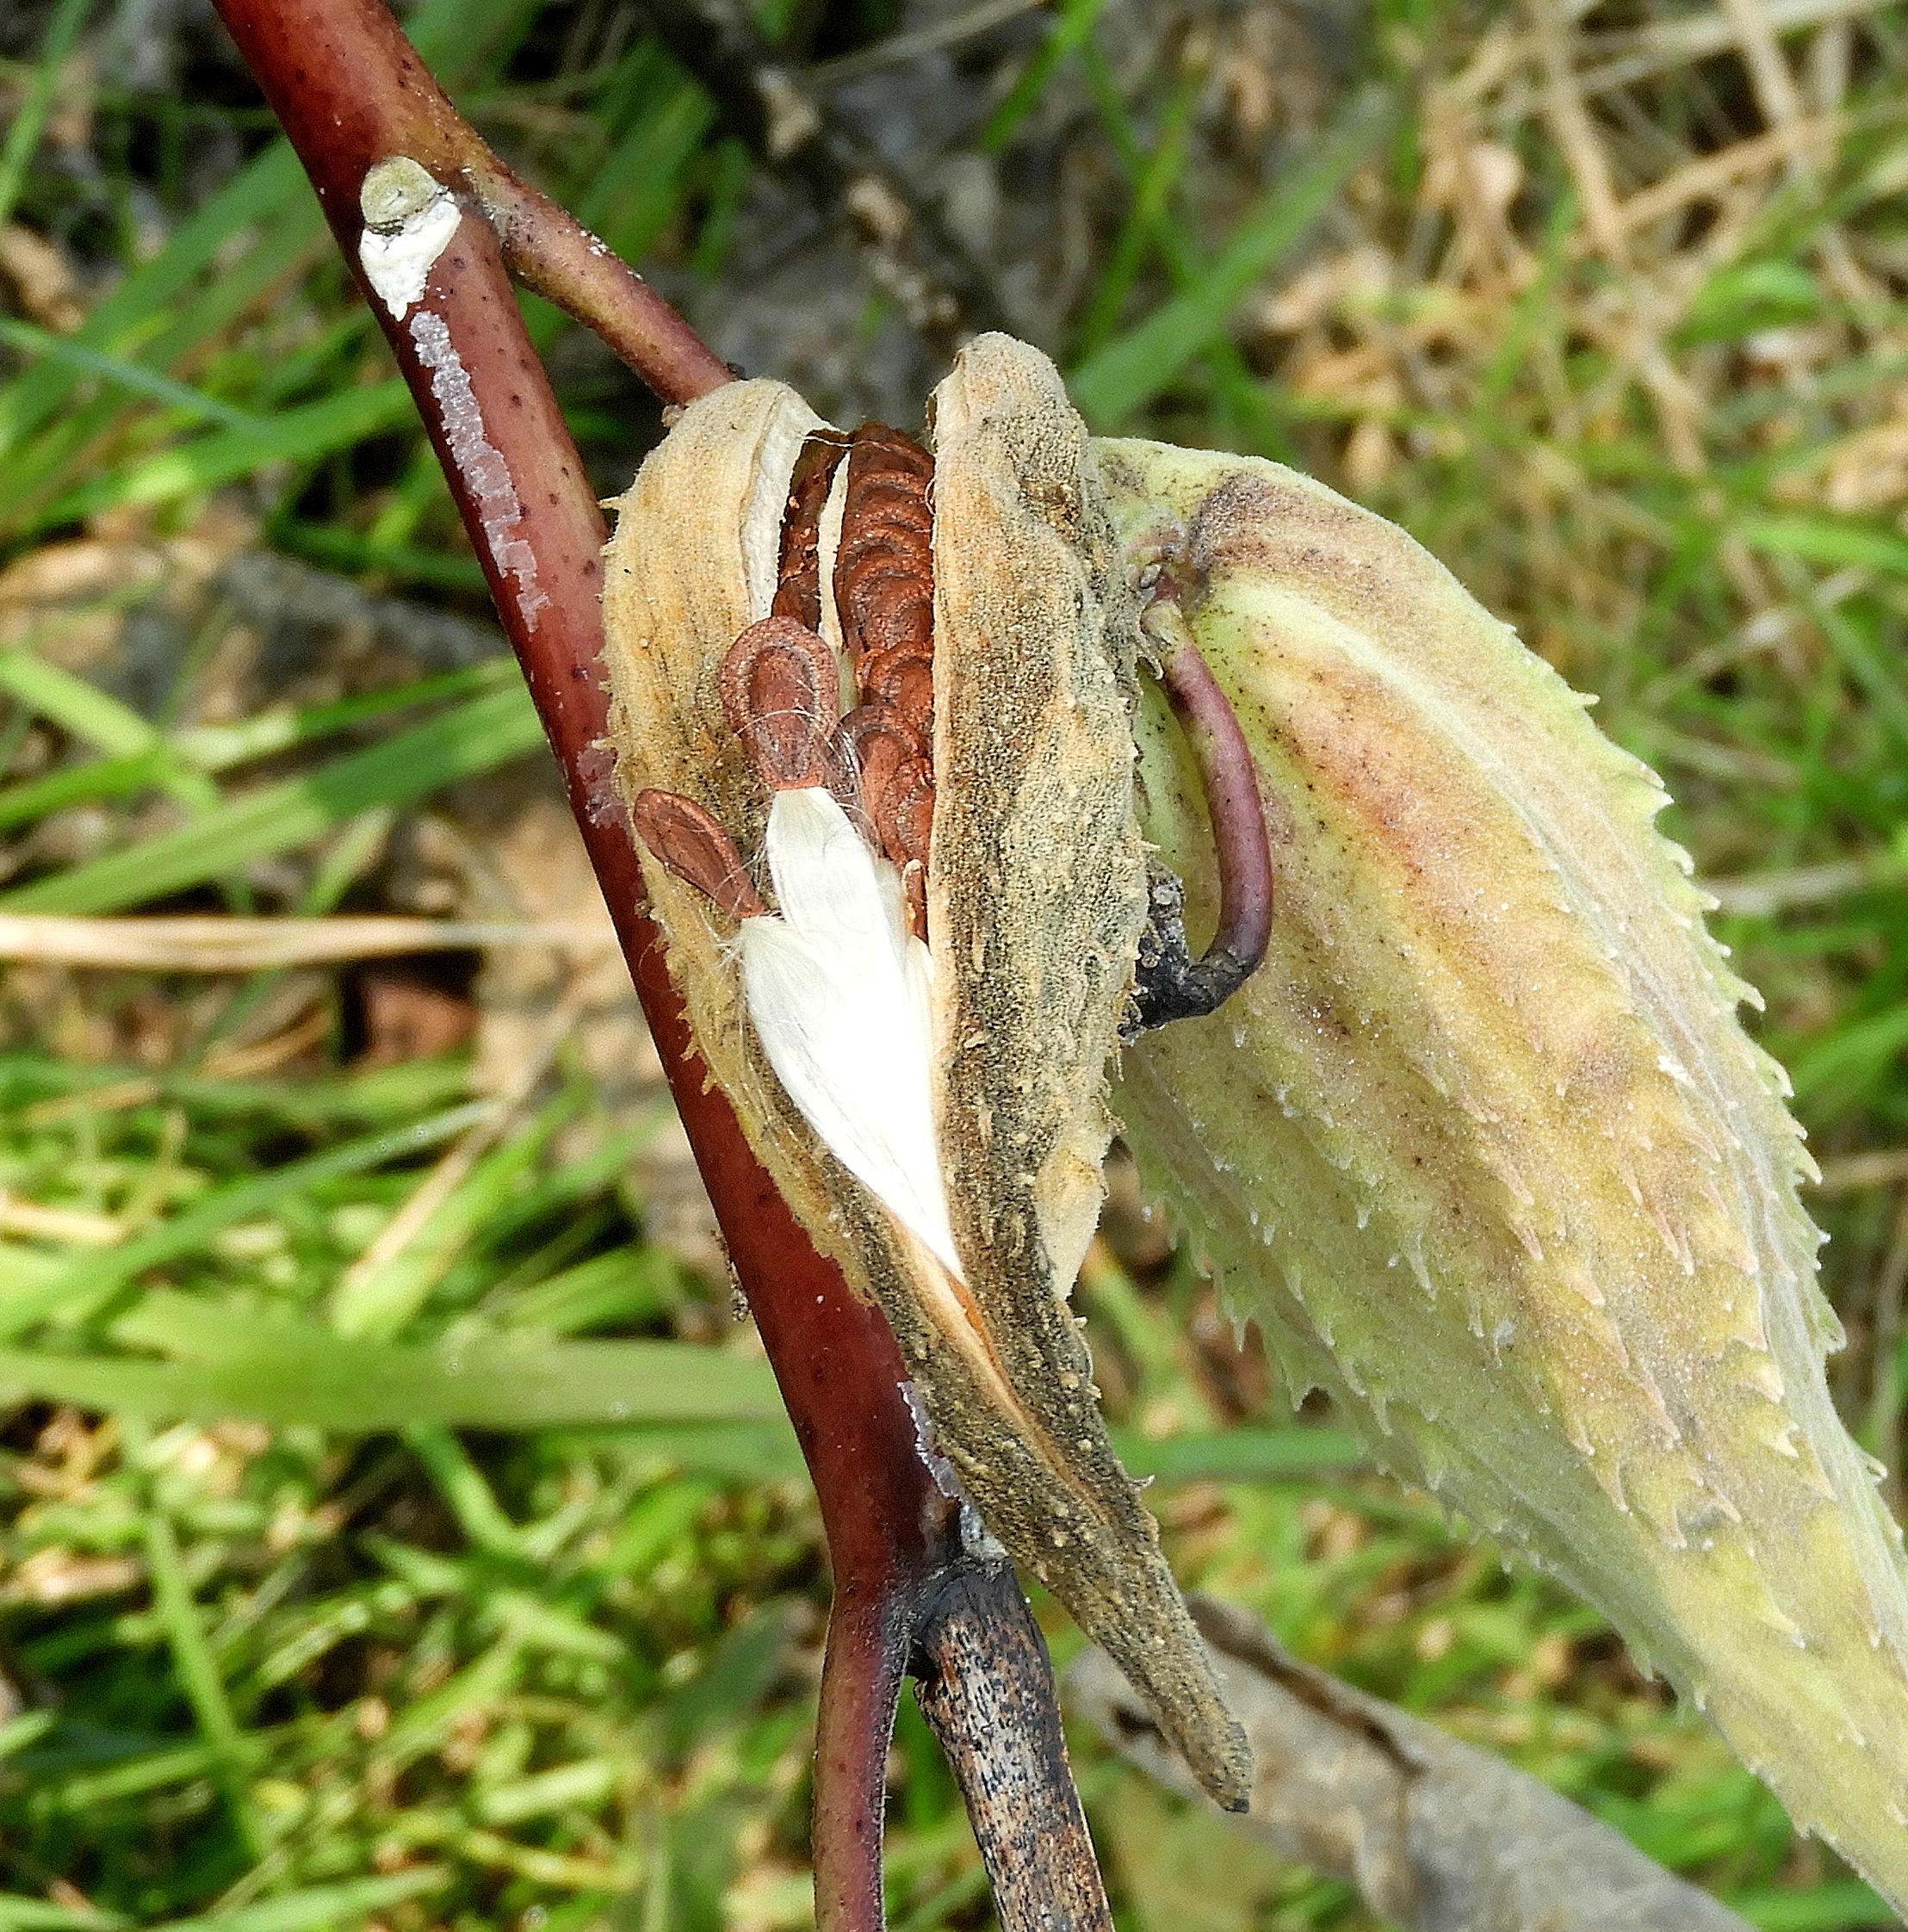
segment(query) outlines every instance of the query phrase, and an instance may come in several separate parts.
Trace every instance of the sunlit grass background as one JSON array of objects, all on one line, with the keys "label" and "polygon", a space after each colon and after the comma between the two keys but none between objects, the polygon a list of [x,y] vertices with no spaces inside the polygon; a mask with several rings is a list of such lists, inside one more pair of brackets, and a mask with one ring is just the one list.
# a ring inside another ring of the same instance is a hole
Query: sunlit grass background
[{"label": "sunlit grass background", "polygon": [[[768,1928],[806,1925],[806,1756],[827,1587],[815,1510],[753,1336],[681,1186],[680,1158],[561,837],[528,700],[484,643],[480,582],[420,433],[291,158],[227,71],[163,91],[120,79],[149,9],[67,0],[17,9],[0,96],[0,914],[172,911],[458,917],[464,950],[395,970],[270,957],[221,976],[16,963],[0,1007],[0,1928]],[[1855,0],[1617,1],[1501,10],[1398,0],[1335,26],[1350,53],[1323,85],[1292,86],[1305,15],[1066,3],[969,67],[976,150],[1009,174],[1058,125],[1097,167],[1059,352],[1094,424],[1293,460],[1407,525],[1601,706],[1603,727],[1661,769],[1679,801],[1666,821],[1710,884],[1824,1167],[1828,1282],[1851,1335],[1833,1374],[1850,1426],[1899,1468],[1908,1266],[1908,16]],[[1109,1406],[1186,1577],[1261,1612],[1290,1647],[1543,1775],[1772,1932],[1886,1925],[1886,1914],[1630,1663],[1601,1622],[1363,1470],[1326,1415],[1298,1420],[1129,1200],[1081,1289]],[[412,28],[484,131],[619,249],[692,300],[736,276],[751,168],[697,89],[620,6],[429,0]],[[1124,1929],[1176,1932],[1372,1926],[1350,1897],[1168,1799],[1082,1734],[1075,1755]],[[889,1865],[893,1922],[914,1932],[992,1923],[951,1784],[911,1711],[897,1741]],[[652,416],[548,310],[532,307],[573,421],[605,489],[628,473]],[[834,0],[791,14],[789,31],[838,56],[878,42],[899,15]]]}]

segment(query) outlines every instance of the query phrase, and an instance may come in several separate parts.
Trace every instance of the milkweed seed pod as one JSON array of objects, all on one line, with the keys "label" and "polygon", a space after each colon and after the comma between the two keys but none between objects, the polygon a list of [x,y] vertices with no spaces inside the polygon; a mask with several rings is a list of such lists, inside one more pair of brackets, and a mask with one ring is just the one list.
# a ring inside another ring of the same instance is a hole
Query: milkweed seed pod
[{"label": "milkweed seed pod", "polygon": [[[1841,1336],[1814,1279],[1818,1235],[1796,1198],[1811,1167],[1783,1102],[1785,1080],[1736,1022],[1744,988],[1706,933],[1686,858],[1651,828],[1665,796],[1653,775],[1595,732],[1575,693],[1403,533],[1302,476],[1267,462],[1119,441],[1096,446],[1116,521],[1160,633],[1186,623],[1239,714],[1270,816],[1279,896],[1270,956],[1241,994],[1215,1014],[1150,1034],[1125,1054],[1115,1101],[1146,1173],[1172,1198],[1237,1315],[1258,1319],[1292,1392],[1326,1388],[1385,1462],[1601,1606],[1639,1652],[1697,1702],[1788,1806],[1901,1904],[1908,1896],[1908,1624],[1900,1539],[1828,1399],[1822,1359]],[[1208,918],[1215,896],[1195,784],[1168,724],[1140,726],[1143,827]]]},{"label": "milkweed seed pod", "polygon": [[[1046,358],[1002,337],[970,344],[934,397],[932,491],[921,457],[887,433],[842,438],[779,383],[736,382],[689,406],[620,503],[604,596],[617,786],[642,836],[645,878],[701,1052],[770,1174],[818,1244],[888,1316],[943,1453],[988,1528],[1120,1663],[1207,1789],[1236,1808],[1249,1787],[1250,1760],[1159,1550],[1155,1528],[1108,1444],[1067,1295],[1096,1219],[1110,1120],[1104,1095],[1149,901],[1133,784],[1135,606],[1093,475],[1084,430]],[[772,907],[738,855],[764,853]]]}]

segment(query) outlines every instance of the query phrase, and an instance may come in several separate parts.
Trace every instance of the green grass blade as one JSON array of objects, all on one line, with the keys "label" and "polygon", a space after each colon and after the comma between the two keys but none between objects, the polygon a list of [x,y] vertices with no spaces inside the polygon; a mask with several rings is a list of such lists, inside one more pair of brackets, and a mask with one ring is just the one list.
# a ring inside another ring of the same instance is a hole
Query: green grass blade
[{"label": "green grass blade", "polygon": [[480,566],[474,556],[436,551],[406,542],[381,541],[375,531],[369,535],[312,523],[283,513],[269,522],[265,535],[273,544],[287,552],[327,568],[350,574],[379,572],[401,582],[484,596],[488,591]]},{"label": "green grass blade", "polygon": [[[672,1445],[693,1450],[696,1426],[720,1422],[773,1425],[778,1439],[784,1419],[771,1374],[764,1363],[667,1341],[544,1342],[534,1335],[505,1334],[424,1347],[349,1338],[313,1323],[233,1310],[204,1297],[158,1289],[113,1324],[115,1341],[169,1353],[174,1362],[16,1351],[0,1355],[0,1382],[53,1398],[202,1419],[243,1415],[269,1421],[362,1430],[418,1423],[521,1430],[608,1421],[655,1427],[659,1453]],[[1339,1429],[1292,1427],[1185,1434],[1156,1441],[1129,1429],[1115,1432],[1121,1458],[1136,1474],[1171,1481],[1258,1481],[1361,1467],[1368,1460],[1356,1440]]]},{"label": "green grass blade", "polygon": [[405,1428],[405,1439],[431,1477],[472,1547],[503,1560],[522,1560],[527,1554],[521,1534],[496,1500],[495,1494],[455,1434],[441,1424],[412,1422]]},{"label": "green grass blade", "polygon": [[[111,391],[84,400],[71,393],[84,381],[69,368],[43,362],[15,387],[13,409],[0,396],[0,429],[31,419],[37,433],[29,442],[16,438],[11,463],[0,475],[0,503],[6,522],[21,529],[45,523],[50,501],[79,480],[103,470],[102,451],[117,447],[136,419],[122,396]],[[174,307],[141,317],[107,345],[150,368],[170,368],[195,361],[207,344],[241,326],[246,312],[269,300],[276,288],[322,245],[323,229],[307,199],[274,210],[251,236],[251,245],[235,259],[217,262],[217,273],[197,282]],[[354,388],[356,363],[341,362],[350,345],[375,329],[368,312],[359,311],[338,323],[304,350],[251,372],[260,409],[318,387]]]},{"label": "green grass blade", "polygon": [[[0,1386],[46,1398],[162,1419],[250,1418],[280,1426],[302,1425],[354,1433],[395,1431],[417,1423],[520,1432],[556,1427],[740,1422],[761,1427],[783,1415],[779,1395],[766,1364],[683,1342],[635,1341],[542,1344],[499,1340],[437,1347],[346,1341],[310,1324],[231,1317],[208,1303],[208,1320],[228,1322],[233,1331],[214,1359],[164,1361],[0,1348]],[[115,1325],[115,1334],[130,1341],[146,1333],[135,1315]]]},{"label": "green grass blade", "polygon": [[166,1630],[181,1679],[209,1744],[231,1766],[243,1763],[251,1756],[210,1653],[170,1519],[158,1508],[148,1507],[142,1526],[149,1571],[152,1580],[156,1610]]},{"label": "green grass blade", "polygon": [[331,1300],[331,1324],[338,1334],[356,1338],[393,1339],[416,1315],[463,1247],[505,1211],[519,1183],[529,1181],[550,1136],[576,1112],[574,1094],[561,1092],[533,1120],[517,1123],[503,1143],[483,1153],[400,1251],[366,1273],[349,1270]]},{"label": "green grass blade", "polygon": [[579,217],[626,259],[639,258],[673,217],[681,202],[680,178],[715,119],[713,105],[699,88],[684,82],[632,127],[606,160],[578,206]]},{"label": "green grass blade", "polygon": [[[1198,361],[1211,385],[1222,415],[1220,441],[1246,439],[1255,451],[1296,463],[1299,459],[1262,386],[1236,343],[1223,334],[1206,346]],[[1140,195],[1149,162],[1107,59],[1091,36],[1081,47],[1082,71],[1105,132],[1113,146],[1131,195]],[[1205,265],[1193,243],[1163,208],[1147,237],[1159,255],[1176,295],[1199,287]],[[1083,339],[1082,352],[1099,348],[1098,339]],[[1290,399],[1284,399],[1279,407],[1289,412]]]},{"label": "green grass blade", "polygon": [[108,756],[125,757],[156,751],[164,743],[158,731],[144,719],[98,687],[25,649],[0,651],[0,687],[41,716]]},{"label": "green grass blade", "polygon": [[796,1439],[785,1418],[777,1423],[735,1421],[633,1426],[622,1440],[634,1449],[689,1474],[731,1482],[803,1482],[807,1471]]},{"label": "green grass blade", "polygon": [[78,372],[100,378],[130,393],[187,412],[198,418],[234,428],[257,427],[263,419],[136,363],[17,320],[0,319],[0,339],[30,355],[66,363]]},{"label": "green grass blade", "polygon": [[1841,1879],[1796,1892],[1768,1887],[1727,1896],[1725,1901],[1761,1932],[1862,1932],[1888,1923],[1893,1915],[1880,1896],[1858,1879]]},{"label": "green grass blade", "polygon": [[1385,97],[1369,90],[1356,96],[1316,151],[1272,190],[1194,287],[1173,299],[1143,323],[1094,355],[1074,372],[1069,384],[1076,404],[1096,428],[1109,429],[1146,403],[1175,379],[1189,361],[1224,332],[1236,306],[1252,286],[1291,251],[1332,199],[1347,176],[1373,149],[1391,123]]},{"label": "green grass blade", "polygon": [[146,1270],[190,1253],[222,1229],[277,1206],[280,1203],[323,1182],[414,1155],[450,1139],[486,1117],[496,1103],[481,1100],[450,1109],[411,1125],[355,1141],[215,1190],[183,1214],[161,1223],[125,1244],[71,1264],[52,1278],[0,1297],[0,1336],[15,1337],[59,1310],[125,1285]]},{"label": "green grass blade", "polygon": [[507,654],[481,663],[322,705],[299,709],[286,707],[265,710],[235,723],[184,727],[170,734],[169,741],[183,762],[206,772],[221,772],[375,721],[412,706],[468,697],[516,684],[519,673]]},{"label": "green grass blade", "polygon": [[[218,1779],[238,1833],[254,1861],[264,1856],[269,1842],[251,1799],[247,1770],[256,1754],[256,1744],[244,1735],[207,1638],[205,1626],[187,1574],[177,1531],[157,1493],[157,1485],[149,1482],[141,1521],[141,1533],[156,1615],[165,1636],[179,1679],[201,1731],[218,1758]],[[147,1444],[143,1429],[129,1423],[126,1438],[128,1449],[141,1458]]]},{"label": "green grass blade", "polygon": [[1186,73],[1168,103],[1152,153],[1141,162],[1128,214],[1109,254],[1099,288],[1078,331],[1078,351],[1088,356],[1111,337],[1129,292],[1162,226],[1168,220],[1169,202],[1188,159],[1193,114],[1204,89],[1205,70],[1198,67]]},{"label": "green grass blade", "polygon": [[213,490],[276,461],[307,461],[354,444],[413,418],[413,407],[406,386],[395,379],[368,388],[356,388],[172,447],[69,492],[40,513],[40,522],[63,523],[119,507],[155,505]]},{"label": "green grass blade", "polygon": [[1792,1082],[1797,1099],[1815,1101],[1814,1118],[1829,1118],[1889,1078],[1892,1062],[1908,1044],[1908,1005],[1897,1005],[1874,1015],[1839,1026],[1792,1056],[1789,1064]]},{"label": "green grass blade", "polygon": [[79,1911],[43,1899],[13,1894],[0,1894],[0,1932],[106,1932],[130,1923],[122,1917],[107,1913]]},{"label": "green grass blade", "polygon": [[202,774],[183,769],[154,726],[99,688],[25,649],[0,652],[0,686],[29,709],[114,759],[143,760],[149,767],[151,779],[189,808],[198,812],[215,807],[220,800],[217,789]]},{"label": "green grass blade", "polygon": [[3,1762],[21,1750],[35,1743],[59,1722],[57,1715],[49,1710],[25,1712],[0,1724],[0,1762]]},{"label": "green grass blade", "polygon": [[[230,247],[232,237],[294,210],[294,231],[316,238],[323,222],[301,168],[288,145],[280,141],[258,158],[178,227],[156,257],[133,269],[93,309],[70,343],[109,350],[121,349],[127,336],[149,332],[169,303]],[[0,455],[16,449],[63,406],[83,377],[70,363],[42,362],[0,393]],[[269,237],[274,253],[286,261],[287,232]]]},{"label": "green grass blade", "polygon": [[98,914],[119,910],[232,874],[251,862],[315,839],[370,809],[410,803],[440,786],[495,768],[541,743],[541,728],[526,690],[517,685],[476,699],[418,728],[306,776],[270,786],[202,814],[191,823],[0,896],[0,910]]},{"label": "green grass blade", "polygon": [[685,1293],[682,1266],[663,1248],[643,1245],[620,1248],[574,1265],[513,1293],[494,1310],[496,1319],[506,1328],[562,1335],[613,1322],[636,1323],[650,1320],[680,1304]]},{"label": "green grass blade", "polygon": [[49,772],[39,778],[0,789],[0,832],[32,822],[70,806],[119,799],[135,794],[157,783],[170,762],[163,746],[151,752],[123,758],[98,760]]},{"label": "green grass blade", "polygon": [[172,1921],[153,1927],[151,1932],[316,1932],[361,1924],[370,1914],[441,1888],[450,1876],[441,1867],[418,1867],[386,1875],[304,1889],[235,1910]]},{"label": "green grass blade", "polygon": [[315,1138],[348,1128],[393,1124],[448,1105],[468,1093],[468,1067],[455,1056],[313,1079],[304,1083],[208,1079],[188,1073],[159,1074],[121,1064],[74,1066],[41,1055],[0,1052],[0,1110],[53,1102],[68,1117],[88,1112],[90,1096],[132,1086],[140,1093],[136,1105],[165,1102],[191,1110],[214,1126],[238,1120],[262,1122]]},{"label": "green grass blade", "polygon": [[1827,517],[1751,517],[1731,525],[1729,531],[1753,550],[1833,567],[1855,567],[1875,569],[1897,577],[1908,577],[1908,536]]},{"label": "green grass blade", "polygon": [[0,227],[11,220],[30,160],[38,146],[62,68],[74,44],[90,8],[90,0],[61,0],[46,28],[39,59],[0,151]]},{"label": "green grass blade", "polygon": [[1064,0],[1059,17],[1047,39],[983,129],[976,143],[983,152],[998,154],[1033,107],[1062,62],[1086,41],[1104,4],[1104,0]]}]

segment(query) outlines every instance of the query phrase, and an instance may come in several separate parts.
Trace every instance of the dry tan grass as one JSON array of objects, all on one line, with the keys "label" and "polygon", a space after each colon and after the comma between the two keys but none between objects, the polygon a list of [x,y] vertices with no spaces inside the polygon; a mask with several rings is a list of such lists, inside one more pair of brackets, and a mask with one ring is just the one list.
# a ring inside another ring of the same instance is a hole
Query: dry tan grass
[{"label": "dry tan grass", "polygon": [[[1899,300],[1907,259],[1886,214],[1887,198],[1908,173],[1908,107],[1887,84],[1896,71],[1893,9],[1733,0],[1716,8],[1603,26],[1614,10],[1533,1],[1471,39],[1428,51],[1414,124],[1422,165],[1402,188],[1397,170],[1375,163],[1354,180],[1330,239],[1248,318],[1258,350],[1319,427],[1304,437],[1307,453],[1346,487],[1423,529],[1486,599],[1524,620],[1537,647],[1581,676],[1639,628],[1649,569],[1680,535],[1661,507],[1611,483],[1684,481],[1676,509],[1726,517],[1752,464],[1763,507],[1898,517],[1908,495],[1908,314]],[[1791,585],[1764,552],[1725,536],[1718,552],[1742,629],[1728,649],[1806,651]],[[1715,337],[1715,311],[1724,302],[1769,308],[1771,319]],[[1481,492],[1452,503],[1435,474],[1477,465]]]}]

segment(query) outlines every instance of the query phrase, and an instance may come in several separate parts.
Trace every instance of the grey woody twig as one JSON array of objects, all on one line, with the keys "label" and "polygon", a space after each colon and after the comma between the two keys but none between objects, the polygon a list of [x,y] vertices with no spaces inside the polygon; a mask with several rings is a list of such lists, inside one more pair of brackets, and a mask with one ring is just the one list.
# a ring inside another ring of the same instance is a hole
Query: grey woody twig
[{"label": "grey woody twig", "polygon": [[[1747,1932],[1747,1922],[1651,1860],[1614,1830],[1524,1772],[1289,1656],[1254,1618],[1209,1600],[1192,1600],[1193,1613],[1223,1671],[1229,1698],[1251,1735],[1258,1773],[1250,1815],[1236,1827],[1269,1842],[1281,1855],[1354,1883],[1372,1911],[1407,1932]],[[1069,1702],[1155,1779],[1205,1802],[1109,1658],[1090,1650],[1069,1672]]]},{"label": "grey woody twig", "polygon": [[919,1634],[916,1700],[959,1780],[995,1892],[1002,1932],[1112,1932],[1112,1923],[1061,1731],[1050,1662],[1011,1565],[1002,1561],[986,1568],[967,1568],[949,1579],[936,1595]]}]

